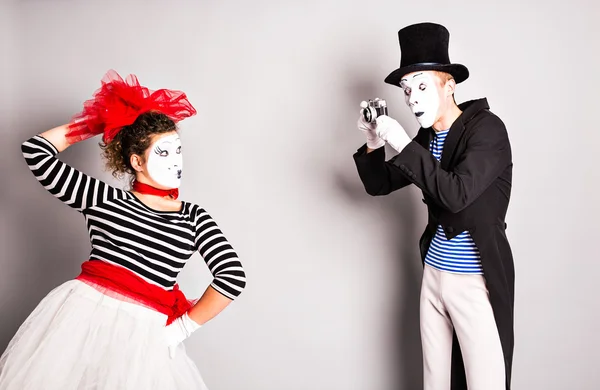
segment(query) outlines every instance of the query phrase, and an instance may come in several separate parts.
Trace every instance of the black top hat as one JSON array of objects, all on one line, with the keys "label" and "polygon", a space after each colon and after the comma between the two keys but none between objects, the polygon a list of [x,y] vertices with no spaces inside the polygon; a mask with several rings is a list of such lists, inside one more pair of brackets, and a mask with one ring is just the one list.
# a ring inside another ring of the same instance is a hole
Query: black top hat
[{"label": "black top hat", "polygon": [[401,54],[400,68],[392,72],[386,77],[385,82],[393,85],[398,86],[403,76],[409,73],[422,70],[433,70],[445,72],[451,74],[457,83],[465,81],[469,75],[468,69],[463,65],[450,63],[448,52],[449,40],[449,32],[444,26],[432,23],[420,23],[405,27],[398,32]]}]

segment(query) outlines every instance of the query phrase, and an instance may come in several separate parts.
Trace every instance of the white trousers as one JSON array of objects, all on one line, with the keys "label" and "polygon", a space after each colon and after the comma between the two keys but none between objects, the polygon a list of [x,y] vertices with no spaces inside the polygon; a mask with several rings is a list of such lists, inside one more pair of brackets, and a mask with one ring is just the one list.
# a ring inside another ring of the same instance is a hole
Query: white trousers
[{"label": "white trousers", "polygon": [[451,364],[453,328],[456,332],[462,353],[469,390],[505,390],[505,368],[502,349],[484,277],[480,275],[472,275],[456,274],[440,271],[425,264],[420,299],[420,323],[423,354],[424,376],[424,390],[449,390],[451,381]]}]

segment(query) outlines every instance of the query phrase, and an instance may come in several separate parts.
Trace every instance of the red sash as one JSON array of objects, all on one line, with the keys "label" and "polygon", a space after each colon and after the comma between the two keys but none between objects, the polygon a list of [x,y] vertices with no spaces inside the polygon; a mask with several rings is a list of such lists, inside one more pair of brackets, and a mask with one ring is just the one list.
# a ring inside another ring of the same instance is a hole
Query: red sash
[{"label": "red sash", "polygon": [[168,316],[167,325],[185,313],[193,306],[193,302],[188,300],[176,283],[172,291],[168,291],[158,286],[149,283],[128,269],[98,260],[85,261],[82,265],[82,272],[76,279],[80,280],[89,284],[95,285],[117,293],[153,309]]}]

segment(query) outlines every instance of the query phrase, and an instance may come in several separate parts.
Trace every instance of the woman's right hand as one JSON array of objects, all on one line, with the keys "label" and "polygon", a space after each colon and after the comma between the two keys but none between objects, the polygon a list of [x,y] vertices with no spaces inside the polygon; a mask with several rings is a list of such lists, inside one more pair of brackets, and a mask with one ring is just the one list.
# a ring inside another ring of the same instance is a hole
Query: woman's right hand
[{"label": "woman's right hand", "polygon": [[65,124],[60,126],[53,128],[42,133],[40,135],[51,143],[55,146],[59,153],[65,150],[70,144],[66,137],[67,132],[69,131],[68,124]]}]

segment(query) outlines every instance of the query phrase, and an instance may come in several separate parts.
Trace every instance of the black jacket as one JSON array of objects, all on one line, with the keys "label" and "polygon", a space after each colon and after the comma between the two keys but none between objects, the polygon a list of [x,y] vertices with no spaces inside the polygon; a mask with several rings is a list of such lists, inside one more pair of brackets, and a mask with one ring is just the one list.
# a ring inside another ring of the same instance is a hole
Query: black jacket
[{"label": "black jacket", "polygon": [[[366,154],[366,144],[358,150],[354,157],[358,172],[367,192],[372,196],[385,195],[413,183],[423,191],[424,201],[428,208],[428,224],[419,243],[423,261],[438,225],[442,226],[448,240],[465,231],[469,231],[480,252],[482,265],[504,353],[506,369],[506,388],[510,390],[510,384],[514,339],[513,331],[514,285],[514,266],[511,250],[505,232],[506,227],[505,218],[511,191],[512,165],[511,147],[506,129],[502,121],[490,111],[486,98],[462,103],[459,107],[463,112],[452,125],[446,139],[440,163],[435,159],[429,150],[429,144],[435,134],[432,128],[421,128],[413,141],[391,160],[386,163],[384,147]],[[463,364],[457,339],[455,334],[453,350],[452,390],[467,390]]]}]

